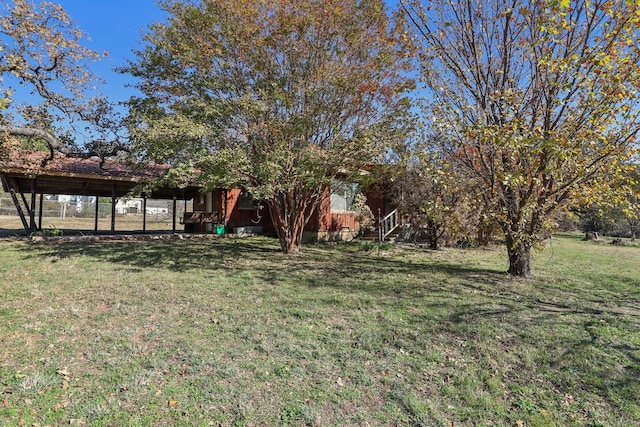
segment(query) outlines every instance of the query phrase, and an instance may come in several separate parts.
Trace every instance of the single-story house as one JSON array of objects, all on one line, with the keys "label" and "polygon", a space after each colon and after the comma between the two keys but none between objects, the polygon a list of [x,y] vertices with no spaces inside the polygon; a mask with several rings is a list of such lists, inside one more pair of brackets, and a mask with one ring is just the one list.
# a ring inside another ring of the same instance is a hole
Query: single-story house
[{"label": "single-story house", "polygon": [[[213,232],[216,225],[223,225],[227,232],[239,234],[249,233],[260,234],[275,234],[268,206],[264,203],[256,202],[249,192],[239,189],[215,189],[215,190],[200,194],[193,202],[193,212],[185,212],[185,224],[187,231],[198,232]],[[360,232],[361,226],[359,219],[360,214],[351,208],[358,189],[357,184],[335,181],[336,185],[326,190],[322,196],[316,211],[311,217],[305,229],[305,238],[313,240],[351,240]],[[366,204],[369,208],[375,222],[379,214],[384,216],[387,204],[383,195],[372,192],[366,195]],[[191,217],[206,218],[205,221],[188,222]]]},{"label": "single-story house", "polygon": [[[83,159],[57,154],[47,161],[49,153],[36,151],[20,150],[11,153],[9,160],[0,164],[0,178],[4,190],[11,194],[25,229],[30,232],[41,228],[40,222],[42,215],[42,200],[44,195],[63,195],[110,197],[112,206],[111,232],[115,232],[115,220],[117,200],[128,196],[142,184],[163,177],[169,167],[165,165],[132,165],[114,160],[103,160],[96,158]],[[209,192],[194,183],[187,186],[167,185],[153,188],[145,197],[141,206],[136,204],[136,212],[149,213],[145,198],[173,200],[173,231],[176,231],[176,200],[193,200],[193,210],[185,213],[180,220],[186,232],[203,233],[209,232],[254,233],[275,234],[268,207],[263,203],[255,202],[250,193],[239,189],[218,189]],[[358,213],[353,208],[354,197],[359,192],[357,183],[335,180],[333,185],[322,196],[317,210],[312,216],[305,229],[305,238],[321,240],[349,240],[359,233],[361,226]],[[366,195],[366,203],[372,214],[374,224],[387,222],[385,215],[394,214],[381,191],[369,191]],[[40,212],[39,216],[36,199],[40,194]],[[97,206],[95,226],[97,233]],[[168,204],[164,209],[168,212]]]}]

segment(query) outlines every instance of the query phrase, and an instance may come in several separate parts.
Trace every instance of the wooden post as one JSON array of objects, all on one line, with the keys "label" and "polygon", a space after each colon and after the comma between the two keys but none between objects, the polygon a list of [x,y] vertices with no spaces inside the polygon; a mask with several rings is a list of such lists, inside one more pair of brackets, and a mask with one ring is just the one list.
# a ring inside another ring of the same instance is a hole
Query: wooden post
[{"label": "wooden post", "polygon": [[96,195],[95,198],[95,207],[94,226],[94,234],[98,235],[98,229],[99,209],[99,196]]},{"label": "wooden post", "polygon": [[35,179],[31,179],[31,200],[29,212],[30,220],[30,228],[31,232],[37,231],[36,230],[35,216],[36,194],[36,186]]},{"label": "wooden post", "polygon": [[116,201],[116,191],[115,182],[112,186],[112,190],[111,211],[111,233],[115,235],[115,221],[116,207],[115,209]]},{"label": "wooden post", "polygon": [[29,203],[27,201],[26,196],[25,198],[24,192],[20,191],[20,193],[21,199],[24,205],[26,210],[28,215]]},{"label": "wooden post", "polygon": [[383,224],[380,207],[378,210],[378,242],[379,244],[383,241],[384,237]]},{"label": "wooden post", "polygon": [[146,194],[143,194],[143,234],[146,234],[146,214],[147,198]]},{"label": "wooden post", "polygon": [[[182,193],[183,201],[183,210],[180,223],[182,224],[182,218],[183,220],[185,217],[185,215],[187,211],[187,201],[186,196],[183,189],[183,195]],[[193,230],[188,230],[187,225],[185,224],[183,225],[182,225],[182,229],[181,231],[194,233],[193,232]]]},{"label": "wooden post", "polygon": [[39,200],[39,206],[38,225],[38,229],[41,230],[42,230],[42,225],[43,205],[43,195],[41,192]]},{"label": "wooden post", "polygon": [[174,235],[176,232],[176,215],[177,199],[175,195],[173,197],[173,210],[172,227],[172,231]]},{"label": "wooden post", "polygon": [[28,224],[25,217],[18,198],[16,193],[16,189],[17,185],[14,182],[7,179],[3,176],[0,176],[4,186],[8,189],[17,211],[23,225],[23,227],[26,233],[29,232],[28,228]]}]

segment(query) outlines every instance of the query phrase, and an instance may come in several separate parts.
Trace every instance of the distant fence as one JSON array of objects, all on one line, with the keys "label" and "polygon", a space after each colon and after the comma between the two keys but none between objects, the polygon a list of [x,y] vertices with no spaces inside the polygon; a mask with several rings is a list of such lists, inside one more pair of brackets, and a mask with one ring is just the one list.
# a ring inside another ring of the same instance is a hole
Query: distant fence
[{"label": "distant fence", "polygon": [[[43,205],[42,216],[50,218],[63,218],[67,216],[80,217],[91,217],[95,216],[95,205],[86,202],[82,203],[83,209],[78,210],[76,202],[63,202],[47,200],[43,200]],[[17,210],[11,198],[4,198],[0,197],[0,215],[11,216],[18,215]],[[110,215],[111,209],[110,205],[99,205],[99,217]],[[36,216],[39,208],[39,199],[36,202]],[[26,216],[26,210],[21,206]]]},{"label": "distant fence", "polygon": [[[64,202],[48,200],[43,200],[43,207],[42,214],[43,218],[66,218],[64,217],[93,218],[95,215],[95,204],[84,201],[80,203],[81,209],[78,209],[77,202]],[[166,218],[172,216],[172,202],[167,200],[156,201],[148,198],[147,216],[158,218],[162,217]],[[19,216],[13,201],[10,197],[0,197],[0,215],[5,216]],[[100,201],[98,208],[98,216],[103,218],[111,216],[111,203]],[[178,202],[176,208],[178,218],[182,216],[184,211],[184,203]],[[123,215],[135,215],[142,216],[142,212],[134,209],[129,208],[128,212]],[[166,202],[165,213],[159,211],[158,205],[162,205]],[[187,202],[187,210],[192,209],[192,202]],[[39,199],[36,202],[36,215],[39,208]],[[25,216],[24,206],[22,206]]]}]

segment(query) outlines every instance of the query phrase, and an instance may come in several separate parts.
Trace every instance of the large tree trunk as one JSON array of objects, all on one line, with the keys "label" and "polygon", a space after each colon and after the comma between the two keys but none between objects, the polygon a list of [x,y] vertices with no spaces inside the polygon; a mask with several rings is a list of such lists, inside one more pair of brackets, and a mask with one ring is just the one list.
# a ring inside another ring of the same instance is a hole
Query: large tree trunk
[{"label": "large tree trunk", "polygon": [[631,219],[630,221],[629,219],[630,226],[631,236],[631,241],[634,243],[637,237],[639,227],[640,228],[637,223],[632,223]]},{"label": "large tree trunk", "polygon": [[506,242],[509,261],[509,266],[508,273],[513,276],[526,278],[530,276],[531,268],[531,246],[524,242],[518,242],[507,236]]},{"label": "large tree trunk", "polygon": [[440,236],[438,223],[430,219],[427,219],[426,229],[427,233],[427,242],[431,250],[439,250],[439,238]]},{"label": "large tree trunk", "polygon": [[286,254],[294,254],[299,253],[305,227],[316,208],[318,200],[316,192],[300,191],[290,191],[285,193],[281,193],[273,197],[268,203],[273,224],[281,246],[282,252]]}]

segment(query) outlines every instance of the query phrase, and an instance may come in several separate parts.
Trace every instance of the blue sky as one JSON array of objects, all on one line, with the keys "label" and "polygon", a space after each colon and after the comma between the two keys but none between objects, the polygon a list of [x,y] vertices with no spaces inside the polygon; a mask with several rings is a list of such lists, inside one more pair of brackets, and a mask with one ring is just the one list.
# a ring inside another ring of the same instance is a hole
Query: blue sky
[{"label": "blue sky", "polygon": [[130,79],[125,75],[120,75],[112,70],[126,64],[126,59],[133,59],[133,50],[139,47],[142,35],[149,24],[162,20],[162,12],[153,0],[58,0],[54,2],[60,4],[75,22],[77,27],[87,34],[90,40],[85,40],[85,45],[95,51],[100,53],[107,51],[109,55],[93,65],[94,74],[106,81],[106,85],[102,88],[102,92],[115,102],[124,101],[133,94],[135,90],[124,87]]},{"label": "blue sky", "polygon": [[[126,87],[131,81],[131,77],[114,72],[114,68],[126,65],[126,60],[135,58],[132,51],[141,46],[142,35],[150,24],[163,20],[163,13],[153,0],[49,0],[62,6],[75,23],[77,27],[85,33],[87,38],[83,42],[86,46],[99,53],[108,52],[108,56],[91,65],[95,75],[107,83],[98,90],[114,102],[124,102],[136,93],[135,89]],[[14,98],[18,103],[25,99],[16,91]],[[394,8],[397,0],[387,0],[386,3]]]}]

